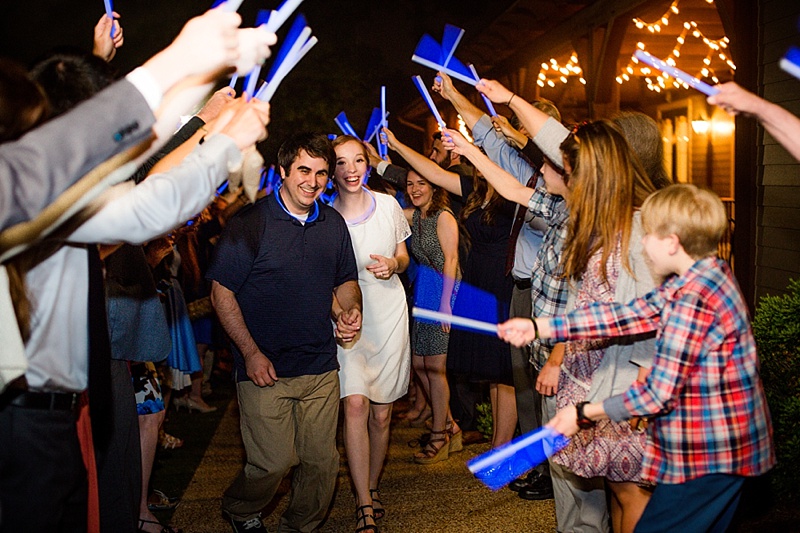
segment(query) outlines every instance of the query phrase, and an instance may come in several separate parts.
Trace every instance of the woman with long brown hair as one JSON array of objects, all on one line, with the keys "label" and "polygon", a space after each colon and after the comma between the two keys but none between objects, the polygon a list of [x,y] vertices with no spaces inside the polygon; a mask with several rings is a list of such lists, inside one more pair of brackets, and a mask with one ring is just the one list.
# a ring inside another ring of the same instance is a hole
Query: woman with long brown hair
[{"label": "woman with long brown hair", "polygon": [[[619,128],[609,121],[602,120],[579,125],[561,145],[565,171],[569,173],[571,191],[568,201],[570,216],[567,238],[562,258],[565,276],[571,281],[567,310],[587,306],[594,302],[625,302],[649,292],[655,285],[643,257],[641,243],[643,233],[638,208],[655,188]],[[554,457],[555,461],[581,477],[604,477],[611,489],[611,518],[614,531],[629,532],[633,530],[651,494],[640,486],[645,437],[641,429],[628,424],[605,421],[571,441],[568,447]],[[652,362],[654,345],[651,339],[618,339],[611,341],[575,341],[566,343],[557,394],[557,407],[609,397],[625,389],[635,380],[644,378]]]}]

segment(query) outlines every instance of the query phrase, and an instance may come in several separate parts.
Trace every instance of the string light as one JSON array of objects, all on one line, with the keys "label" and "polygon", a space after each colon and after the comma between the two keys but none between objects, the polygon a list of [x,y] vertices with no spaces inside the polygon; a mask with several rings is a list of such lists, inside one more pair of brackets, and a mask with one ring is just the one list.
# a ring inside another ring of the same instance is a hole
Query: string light
[{"label": "string light", "polygon": [[566,84],[572,77],[577,77],[582,84],[587,83],[582,76],[582,70],[579,65],[577,53],[573,51],[567,63],[560,65],[557,59],[552,58],[547,62],[541,63],[541,68],[537,77],[537,84],[541,87],[548,86],[552,88],[556,86],[556,83]]},{"label": "string light", "polygon": [[[672,50],[664,61],[669,64],[690,72],[693,70],[677,63],[681,55],[681,49],[689,37],[700,40],[708,47],[708,51],[695,75],[699,78],[706,78],[715,84],[720,81],[711,63],[717,60],[722,61],[726,69],[735,70],[736,66],[726,52],[730,41],[727,36],[717,39],[712,39],[703,34],[695,20],[682,21],[682,29],[676,40]],[[690,89],[687,83],[673,79],[668,74],[655,72],[645,65],[640,63],[636,57],[631,56],[629,63],[622,68],[616,78],[618,84],[626,83],[635,77],[643,77],[649,90],[659,93],[667,89]],[[573,50],[567,63],[562,65],[554,58],[542,63],[536,82],[539,87],[555,88],[557,84],[567,84],[571,78],[578,78],[581,84],[587,85],[578,61],[577,53]],[[680,0],[673,0],[664,14],[653,22],[648,22],[638,17],[632,19],[636,29],[653,35],[658,34],[675,22],[670,18],[681,14],[679,6]],[[644,51],[647,45],[640,40],[635,47]],[[715,0],[704,0],[709,4],[713,4]]]},{"label": "string light", "polygon": [[[728,46],[730,41],[725,35],[720,39],[710,39],[700,30],[696,21],[688,20],[683,22],[683,28],[678,36],[671,52],[664,60],[670,65],[689,71],[685,66],[679,66],[677,61],[681,56],[681,49],[689,36],[701,40],[708,47],[708,51],[699,69],[695,75],[699,78],[707,78],[717,84],[719,80],[711,62],[717,59],[723,62],[728,69],[735,70],[736,66],[724,51]],[[649,77],[651,70],[643,65],[639,66],[639,61],[632,56],[627,66],[623,67],[616,79],[619,84],[629,81],[632,68],[635,72],[638,66],[638,75],[644,76],[648,89],[659,93],[667,88],[684,89],[690,88],[687,83],[672,79],[666,73],[659,73],[655,79]],[[631,19],[638,30],[646,30],[652,34],[660,33],[663,27],[669,26],[670,17],[680,14],[679,0],[674,0],[664,14],[654,22],[650,23],[638,18]],[[637,42],[637,49],[645,50],[644,42]],[[713,4],[714,0],[705,0],[709,4]]]}]

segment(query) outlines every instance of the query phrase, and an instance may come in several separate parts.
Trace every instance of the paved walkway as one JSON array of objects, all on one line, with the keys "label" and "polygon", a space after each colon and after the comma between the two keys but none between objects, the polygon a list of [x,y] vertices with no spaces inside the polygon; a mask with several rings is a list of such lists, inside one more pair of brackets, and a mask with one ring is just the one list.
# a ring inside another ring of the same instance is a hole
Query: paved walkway
[{"label": "paved walkway", "polygon": [[[381,486],[383,501],[387,509],[386,517],[379,523],[382,533],[401,532],[543,532],[555,531],[553,501],[531,502],[522,500],[508,489],[493,493],[477,481],[467,470],[465,464],[468,459],[488,449],[487,443],[470,445],[447,461],[428,466],[416,465],[411,458],[415,450],[408,446],[409,440],[419,437],[423,430],[411,428],[397,420],[393,425],[389,452]],[[243,451],[238,425],[238,404],[232,398],[183,495],[181,504],[174,513],[171,523],[189,533],[214,533],[230,531],[220,512],[221,494],[237,473],[243,461]],[[355,527],[354,511],[355,503],[350,484],[346,461],[339,434],[341,460],[336,492],[331,513],[322,530],[326,532],[353,532]],[[270,531],[275,531],[278,518],[288,502],[289,479],[283,482],[275,499],[265,513],[265,523]],[[170,476],[171,460],[166,458],[159,469],[158,477]],[[170,453],[176,455],[185,450],[176,450]],[[191,418],[208,415],[192,414]]]}]

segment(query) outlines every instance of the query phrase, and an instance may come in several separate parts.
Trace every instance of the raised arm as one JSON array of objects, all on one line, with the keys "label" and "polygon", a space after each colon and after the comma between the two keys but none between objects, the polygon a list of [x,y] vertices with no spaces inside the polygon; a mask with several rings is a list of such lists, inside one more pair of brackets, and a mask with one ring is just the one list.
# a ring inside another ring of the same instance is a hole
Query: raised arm
[{"label": "raised arm", "polygon": [[461,116],[467,126],[470,130],[474,128],[475,123],[485,114],[455,88],[450,77],[446,74],[440,71],[437,78],[432,87],[432,90],[441,94],[444,99],[450,101],[456,110]]},{"label": "raised arm", "polygon": [[458,196],[462,195],[461,183],[459,175],[441,168],[437,163],[412,149],[406,145],[400,142],[388,128],[383,128],[382,131],[386,137],[388,146],[406,160],[414,169],[418,173],[427,180]]},{"label": "raised arm", "polygon": [[774,138],[796,159],[800,162],[800,119],[791,112],[744,89],[733,81],[715,86],[721,91],[717,94],[707,98],[709,104],[720,106],[733,116],[740,113],[755,117]]},{"label": "raised arm", "polygon": [[497,192],[506,199],[527,207],[534,190],[523,185],[513,176],[492,161],[476,146],[468,142],[457,130],[446,129],[447,136],[443,135],[443,143],[446,149],[451,150],[470,160]]},{"label": "raised arm", "polygon": [[[565,127],[542,111],[536,108],[524,99],[511,91],[495,80],[482,79],[476,86],[477,90],[483,93],[494,102],[506,104],[516,115],[530,136],[539,146],[548,158],[559,166],[561,162],[559,146],[569,133]],[[540,137],[540,132],[547,135]]]}]

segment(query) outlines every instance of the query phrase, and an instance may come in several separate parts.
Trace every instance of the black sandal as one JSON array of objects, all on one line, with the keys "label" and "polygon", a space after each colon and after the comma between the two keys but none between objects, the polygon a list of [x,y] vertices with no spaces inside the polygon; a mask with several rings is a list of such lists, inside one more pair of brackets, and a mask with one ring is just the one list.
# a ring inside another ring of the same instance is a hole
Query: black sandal
[{"label": "black sandal", "polygon": [[156,524],[162,528],[158,533],[183,533],[183,529],[175,529],[168,525],[163,525],[157,521],[153,521],[149,520],[139,519],[138,524],[138,531],[143,533],[145,524]]},{"label": "black sandal", "polygon": [[[365,505],[356,508],[356,533],[368,532],[373,533],[377,533],[380,531],[375,523],[374,525],[375,518],[373,512],[367,512],[367,509],[373,509],[373,505]],[[368,520],[372,520],[374,524],[367,524]],[[361,527],[357,527],[363,522],[365,524]]]},{"label": "black sandal", "polygon": [[419,464],[428,465],[448,459],[449,455],[449,430],[443,430],[441,431],[430,431],[431,437],[425,447],[414,456],[414,461]]},{"label": "black sandal", "polygon": [[369,489],[370,496],[372,500],[373,504],[374,518],[378,520],[382,519],[385,515],[385,509],[380,498],[380,489]]}]

